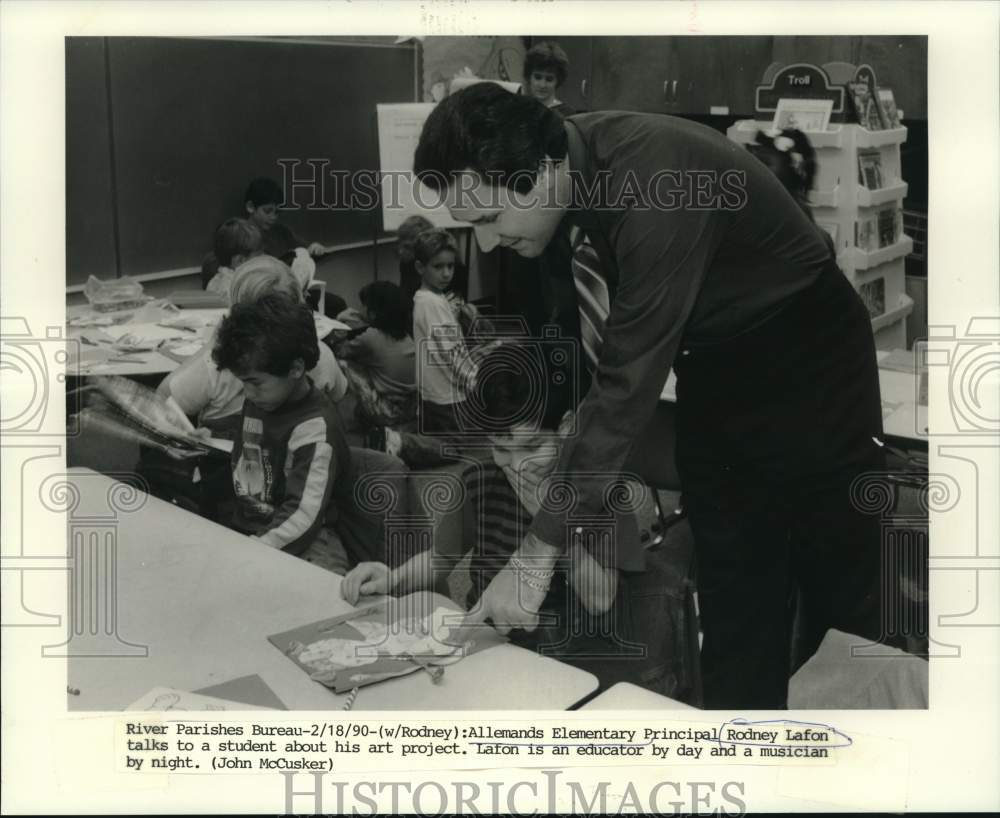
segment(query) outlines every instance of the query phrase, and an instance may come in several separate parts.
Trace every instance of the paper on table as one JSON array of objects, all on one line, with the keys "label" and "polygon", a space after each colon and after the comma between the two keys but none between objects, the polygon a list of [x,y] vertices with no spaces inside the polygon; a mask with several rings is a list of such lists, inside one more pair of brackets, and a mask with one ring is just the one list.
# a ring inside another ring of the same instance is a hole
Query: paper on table
[{"label": "paper on table", "polygon": [[112,326],[103,328],[104,333],[116,341],[127,335],[131,335],[146,341],[157,341],[181,338],[192,339],[192,333],[183,329],[164,327],[154,323],[134,323]]},{"label": "paper on table", "polygon": [[156,687],[151,690],[127,707],[126,711],[229,711],[252,710],[267,710],[271,708],[257,706],[194,693],[168,687]]},{"label": "paper on table", "polygon": [[348,331],[352,328],[343,322],[330,318],[319,313],[314,313],[317,336],[319,338],[323,338],[331,332],[336,330],[343,331]]}]

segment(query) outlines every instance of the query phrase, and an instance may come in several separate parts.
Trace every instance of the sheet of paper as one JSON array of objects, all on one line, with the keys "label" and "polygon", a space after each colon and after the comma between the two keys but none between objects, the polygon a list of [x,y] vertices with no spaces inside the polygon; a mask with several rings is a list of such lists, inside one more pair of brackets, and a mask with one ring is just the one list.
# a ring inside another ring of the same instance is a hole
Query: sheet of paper
[{"label": "sheet of paper", "polygon": [[103,328],[103,332],[117,342],[127,334],[148,341],[156,341],[176,339],[192,339],[196,336],[191,331],[178,328],[165,327],[154,323],[129,323]]},{"label": "sheet of paper", "polygon": [[416,189],[420,192],[415,197],[414,182],[411,176],[414,155],[424,123],[434,107],[433,103],[376,104],[377,115],[380,170],[384,173],[381,198],[384,230],[396,230],[407,217],[418,214],[428,218],[436,227],[449,228],[470,226],[452,219],[444,205],[433,206],[439,198],[435,192],[423,186]]}]

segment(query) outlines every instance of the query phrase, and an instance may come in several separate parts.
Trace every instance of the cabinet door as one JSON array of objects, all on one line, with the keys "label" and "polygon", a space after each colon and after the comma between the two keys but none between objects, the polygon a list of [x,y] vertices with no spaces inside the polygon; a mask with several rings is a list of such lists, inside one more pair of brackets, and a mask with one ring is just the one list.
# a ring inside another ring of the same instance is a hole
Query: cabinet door
[{"label": "cabinet door", "polygon": [[589,99],[592,77],[592,37],[537,37],[532,40],[533,44],[540,42],[555,42],[565,51],[569,61],[569,69],[567,81],[557,90],[557,97],[579,111],[590,110],[593,106]]},{"label": "cabinet door", "polygon": [[903,111],[906,119],[927,119],[927,38],[923,36],[867,36],[861,38],[858,64],[868,64],[873,68],[879,85],[892,89],[897,106]]},{"label": "cabinet door", "polygon": [[671,44],[672,38],[661,37],[632,36],[628,37],[593,37],[593,92],[591,98],[593,110],[626,110],[655,113],[671,112],[668,95],[664,91],[672,81],[678,79],[676,57]]},{"label": "cabinet door", "polygon": [[829,62],[845,62],[857,65],[861,49],[861,36],[774,36],[773,41],[773,60],[784,65],[790,65],[798,63],[806,63],[820,66]]},{"label": "cabinet door", "polygon": [[760,82],[766,68],[772,60],[772,38],[731,36],[693,37],[672,37],[676,56],[678,85],[675,92],[671,85],[670,107],[674,113],[709,115],[713,108],[727,107],[731,115],[752,114],[754,106],[754,88]]}]

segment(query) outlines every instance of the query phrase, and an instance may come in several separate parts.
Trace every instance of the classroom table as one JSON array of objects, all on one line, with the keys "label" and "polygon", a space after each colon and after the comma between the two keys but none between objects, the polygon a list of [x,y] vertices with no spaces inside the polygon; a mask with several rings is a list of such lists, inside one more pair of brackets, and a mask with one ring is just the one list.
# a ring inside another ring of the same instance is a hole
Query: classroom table
[{"label": "classroom table", "polygon": [[[177,368],[184,359],[196,353],[211,335],[213,328],[225,311],[218,309],[181,311],[168,306],[162,301],[153,301],[138,308],[102,314],[96,312],[88,305],[75,305],[67,309],[67,372],[77,376],[98,375],[136,376],[166,374]],[[164,336],[164,347],[140,352],[120,352],[113,347],[116,331],[137,325],[154,326]],[[172,329],[158,326],[161,322],[182,317],[191,322],[194,330]],[[113,323],[109,326],[74,326],[72,321],[108,317]]]},{"label": "classroom table", "polygon": [[[163,375],[171,372],[193,355],[211,338],[214,328],[225,313],[226,309],[177,309],[160,298],[135,309],[99,314],[88,305],[77,305],[67,308],[67,372],[75,376],[102,375],[138,376]],[[142,352],[120,352],[112,346],[118,331],[137,324],[154,328],[164,342],[162,347]],[[334,331],[350,330],[348,325],[314,312],[318,338],[322,339]],[[108,317],[113,323],[109,326],[74,326],[72,321]],[[187,330],[160,326],[163,322],[181,318],[195,329]]]},{"label": "classroom table", "polygon": [[[116,594],[112,610],[115,621],[104,625],[105,632],[117,632],[120,642],[148,648],[148,655],[90,656],[72,655],[68,662],[68,685],[80,693],[68,697],[70,710],[122,710],[158,685],[192,691],[257,673],[289,710],[339,710],[347,700],[312,680],[267,640],[269,636],[353,610],[340,596],[341,577],[264,545],[165,502],[138,492],[139,509],[120,512],[113,525],[117,545],[113,573]],[[418,672],[361,688],[353,709],[400,710],[566,709],[593,693],[599,685],[594,675],[506,643],[473,654],[448,667],[437,685],[427,673]],[[72,534],[76,520],[82,520],[84,547],[90,549],[88,576],[96,570],[96,537],[85,532],[101,515],[107,517],[116,481],[85,468],[68,470],[79,499],[68,520]],[[141,647],[122,647],[121,654],[141,653]]]},{"label": "classroom table", "polygon": [[927,373],[912,365],[914,352],[906,350],[878,350],[880,390],[883,403],[883,425],[886,436],[898,438],[906,444],[916,443],[926,447],[929,433],[926,389],[922,394],[920,389],[921,377],[926,378]]},{"label": "classroom table", "polygon": [[697,711],[697,708],[669,698],[627,682],[619,682],[578,708],[580,710],[680,710]]}]

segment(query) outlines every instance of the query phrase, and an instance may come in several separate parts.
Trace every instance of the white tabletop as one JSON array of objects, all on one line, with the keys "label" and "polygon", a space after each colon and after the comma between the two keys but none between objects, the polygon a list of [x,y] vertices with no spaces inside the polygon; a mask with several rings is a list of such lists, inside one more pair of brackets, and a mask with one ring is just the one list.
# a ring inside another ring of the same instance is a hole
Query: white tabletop
[{"label": "white tabletop", "polygon": [[[346,700],[311,679],[266,640],[268,636],[353,610],[340,596],[340,577],[150,496],[138,510],[119,513],[117,527],[117,632],[123,641],[148,646],[148,657],[74,657],[69,660],[68,684],[81,692],[69,698],[72,709],[122,710],[157,685],[192,691],[250,674],[258,674],[290,710],[338,710]],[[448,667],[439,685],[422,671],[360,689],[354,708],[368,710],[566,709],[595,691],[598,682],[592,674],[508,644],[477,652]],[[82,516],[107,515],[109,491],[116,481],[87,469],[70,469],[70,476],[81,497],[69,521],[72,528]]]},{"label": "white tabletop", "polygon": [[696,711],[697,709],[681,702],[669,698],[627,682],[621,682],[614,685],[579,708],[581,710],[683,710]]}]

